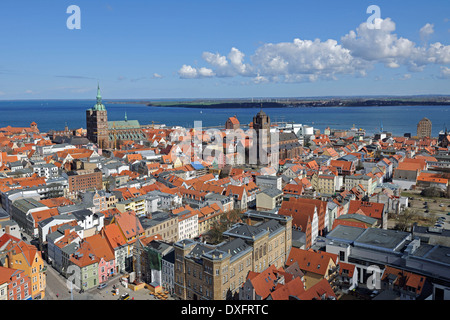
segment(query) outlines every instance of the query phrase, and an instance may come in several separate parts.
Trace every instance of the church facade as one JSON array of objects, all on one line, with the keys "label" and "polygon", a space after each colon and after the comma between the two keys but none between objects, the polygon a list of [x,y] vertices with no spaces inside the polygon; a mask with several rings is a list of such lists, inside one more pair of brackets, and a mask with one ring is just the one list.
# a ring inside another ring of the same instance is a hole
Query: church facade
[{"label": "church facade", "polygon": [[141,128],[138,120],[128,120],[125,113],[125,119],[120,121],[108,121],[107,111],[105,105],[103,104],[99,85],[97,91],[96,104],[91,108],[86,110],[87,139],[92,142],[97,144],[99,148],[104,149],[116,148],[119,147],[121,142],[127,140],[137,140],[144,139],[145,135]]}]

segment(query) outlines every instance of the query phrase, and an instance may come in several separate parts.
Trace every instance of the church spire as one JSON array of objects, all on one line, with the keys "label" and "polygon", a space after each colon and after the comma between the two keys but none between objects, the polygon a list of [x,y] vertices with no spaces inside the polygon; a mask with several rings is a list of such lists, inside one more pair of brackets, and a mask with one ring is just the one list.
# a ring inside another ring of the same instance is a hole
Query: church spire
[{"label": "church spire", "polygon": [[99,83],[98,81],[97,96],[97,104],[101,104],[102,103],[102,99],[100,91]]},{"label": "church spire", "polygon": [[98,82],[97,92],[96,101],[96,105],[94,106],[94,110],[99,111],[99,110],[103,111],[106,110],[106,109],[102,102],[102,97],[101,95],[99,83]]}]

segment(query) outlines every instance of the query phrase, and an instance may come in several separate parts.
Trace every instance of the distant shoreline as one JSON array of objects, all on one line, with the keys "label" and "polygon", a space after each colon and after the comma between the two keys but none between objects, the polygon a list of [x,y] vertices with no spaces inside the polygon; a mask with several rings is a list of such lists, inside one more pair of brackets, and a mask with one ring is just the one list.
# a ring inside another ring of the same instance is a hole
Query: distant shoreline
[{"label": "distant shoreline", "polygon": [[215,100],[211,99],[184,101],[110,101],[109,104],[138,104],[145,105],[149,107],[167,107],[213,109],[242,108],[288,108],[311,107],[370,107],[393,106],[443,106],[450,105],[450,97],[444,96],[436,98],[420,98],[416,97],[410,98],[376,98],[372,99],[356,98],[346,98],[342,99],[338,98],[310,99],[291,99],[287,98],[283,99],[258,99],[255,101],[240,99]]}]

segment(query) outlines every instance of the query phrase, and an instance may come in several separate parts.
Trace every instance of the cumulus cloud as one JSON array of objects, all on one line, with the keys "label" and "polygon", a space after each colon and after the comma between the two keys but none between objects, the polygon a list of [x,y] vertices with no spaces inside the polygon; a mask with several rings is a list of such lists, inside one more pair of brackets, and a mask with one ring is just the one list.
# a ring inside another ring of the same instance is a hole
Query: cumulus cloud
[{"label": "cumulus cloud", "polygon": [[420,36],[423,41],[427,40],[430,35],[434,33],[434,24],[427,23],[426,25],[421,28],[419,32]]},{"label": "cumulus cloud", "polygon": [[179,76],[182,78],[187,79],[192,78],[196,78],[198,74],[197,70],[191,66],[187,65],[183,65],[178,72]]},{"label": "cumulus cloud", "polygon": [[281,76],[288,81],[303,81],[304,79],[315,80],[318,78],[332,78],[337,74],[352,74],[363,68],[361,64],[352,57],[349,50],[344,48],[335,41],[330,39],[323,42],[318,39],[313,41],[309,40],[294,39],[294,41],[274,44],[265,44],[257,49],[251,59],[253,64],[258,66],[258,69],[261,75],[270,77]]},{"label": "cumulus cloud", "polygon": [[193,67],[189,65],[183,65],[178,72],[180,78],[188,79],[199,78],[207,77],[211,77],[215,75],[212,69],[206,68],[207,67],[202,67],[198,69]]},{"label": "cumulus cloud", "polygon": [[163,76],[157,73],[153,73],[152,78],[154,79],[158,79],[163,78]]},{"label": "cumulus cloud", "polygon": [[[389,18],[376,20],[377,28],[370,28],[366,22],[360,24],[355,30],[351,30],[340,39],[340,43],[335,39],[322,40],[318,39],[312,40],[295,38],[292,42],[268,43],[260,45],[249,58],[249,62],[245,62],[245,54],[238,49],[233,47],[226,56],[219,53],[203,52],[202,59],[209,66],[198,69],[188,65],[183,65],[178,72],[181,78],[224,77],[233,77],[237,76],[250,77],[254,83],[275,82],[300,82],[307,81],[311,82],[323,79],[333,80],[342,75],[364,76],[377,64],[382,64],[387,68],[399,68],[403,66],[407,68],[409,72],[421,72],[429,64],[445,65],[450,63],[450,46],[438,42],[420,46],[408,39],[395,34],[396,24]],[[434,33],[434,25],[428,23],[419,30],[420,35],[424,40]]]}]

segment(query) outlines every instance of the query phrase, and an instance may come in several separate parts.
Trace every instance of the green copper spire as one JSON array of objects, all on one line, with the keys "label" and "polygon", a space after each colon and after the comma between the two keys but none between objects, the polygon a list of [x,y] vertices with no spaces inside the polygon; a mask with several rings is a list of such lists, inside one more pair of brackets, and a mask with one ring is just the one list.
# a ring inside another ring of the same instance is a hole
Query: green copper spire
[{"label": "green copper spire", "polygon": [[97,104],[101,104],[102,99],[100,91],[99,83],[98,82],[97,97]]},{"label": "green copper spire", "polygon": [[102,111],[106,110],[106,109],[102,102],[102,99],[100,91],[99,83],[98,82],[97,94],[97,98],[96,96],[97,101],[96,104],[93,109],[95,111]]},{"label": "green copper spire", "polygon": [[127,121],[127,113],[125,111],[125,121]]}]

